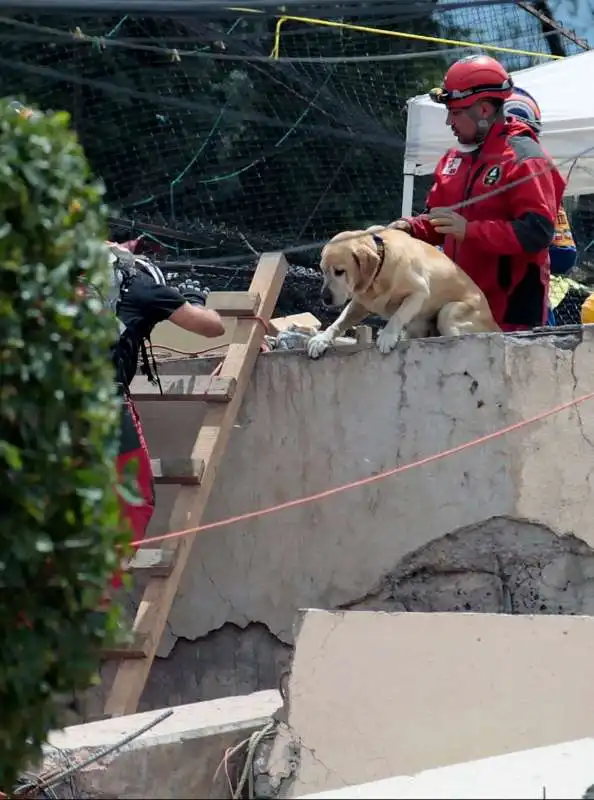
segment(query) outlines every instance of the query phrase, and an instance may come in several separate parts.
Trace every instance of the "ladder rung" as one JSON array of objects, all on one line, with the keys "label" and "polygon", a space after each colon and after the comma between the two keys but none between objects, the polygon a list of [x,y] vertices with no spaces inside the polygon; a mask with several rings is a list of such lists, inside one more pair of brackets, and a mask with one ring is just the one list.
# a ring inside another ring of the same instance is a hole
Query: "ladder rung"
[{"label": "ladder rung", "polygon": [[151,459],[151,467],[154,480],[157,484],[190,485],[199,485],[204,471],[204,463],[202,459],[193,459],[189,457],[180,457],[176,458]]},{"label": "ladder rung", "polygon": [[142,401],[181,400],[227,402],[232,398],[236,387],[236,382],[234,378],[190,375],[161,375],[160,379],[163,391],[162,395],[159,388],[143,376],[136,376],[132,383],[132,395],[134,400]]},{"label": "ladder rung", "polygon": [[101,651],[101,659],[145,659],[150,649],[150,643],[147,635],[135,632],[132,632],[129,642],[123,641]]},{"label": "ladder rung", "polygon": [[206,308],[216,310],[222,317],[236,317],[255,316],[260,305],[260,295],[247,292],[215,292],[210,293],[207,299]]},{"label": "ladder rung", "polygon": [[140,572],[151,577],[167,577],[172,571],[175,559],[175,550],[171,549],[153,549],[141,547],[130,560],[125,569],[131,572]]}]

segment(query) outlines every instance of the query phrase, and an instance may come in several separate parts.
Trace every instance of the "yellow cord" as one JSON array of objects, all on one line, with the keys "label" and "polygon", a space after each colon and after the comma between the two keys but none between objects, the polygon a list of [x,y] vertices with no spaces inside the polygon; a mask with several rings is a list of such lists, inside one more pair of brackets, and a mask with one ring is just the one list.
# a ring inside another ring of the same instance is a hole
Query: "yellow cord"
[{"label": "yellow cord", "polygon": [[283,16],[279,18],[277,22],[275,27],[274,40],[273,48],[271,54],[271,58],[275,59],[279,58],[280,51],[281,35],[281,29],[282,25],[288,18]]},{"label": "yellow cord", "polygon": [[[456,40],[405,32],[387,30],[368,26],[307,17],[284,15],[278,19],[275,27],[274,42],[271,57],[275,59],[280,58],[280,40],[282,24],[287,21],[291,21],[334,28],[345,29],[354,31],[395,37],[459,47],[479,48],[488,51],[556,60],[565,57],[546,53],[534,52],[525,50],[461,40]],[[231,7],[230,11],[262,14],[267,12],[258,9]]]}]

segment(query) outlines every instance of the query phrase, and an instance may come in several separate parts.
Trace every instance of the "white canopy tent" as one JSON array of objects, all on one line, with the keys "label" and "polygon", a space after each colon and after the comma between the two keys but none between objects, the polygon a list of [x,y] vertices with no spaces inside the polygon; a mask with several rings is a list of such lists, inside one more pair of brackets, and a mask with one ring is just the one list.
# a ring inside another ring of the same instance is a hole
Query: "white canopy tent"
[{"label": "white canopy tent", "polygon": [[[594,194],[594,50],[560,60],[551,61],[538,66],[512,73],[516,85],[529,91],[539,103],[543,118],[542,143],[565,177],[570,175],[566,195]],[[414,177],[432,174],[439,159],[449,148],[458,144],[445,123],[446,108],[431,101],[427,94],[408,100],[407,139],[405,153],[402,216],[410,215],[412,209]]]}]

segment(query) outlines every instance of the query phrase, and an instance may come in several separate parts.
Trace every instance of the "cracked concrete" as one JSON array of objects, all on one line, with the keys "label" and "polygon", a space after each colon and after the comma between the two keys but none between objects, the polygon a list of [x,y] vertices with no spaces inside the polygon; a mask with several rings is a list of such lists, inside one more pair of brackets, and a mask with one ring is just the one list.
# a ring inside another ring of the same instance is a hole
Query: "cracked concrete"
[{"label": "cracked concrete", "polygon": [[256,761],[258,796],[291,798],[467,762],[592,737],[594,726],[588,710],[594,700],[594,689],[587,670],[576,670],[576,664],[588,664],[594,656],[594,618],[581,616],[403,613],[307,610],[299,613],[295,636],[296,644],[284,714],[272,744],[263,749]]},{"label": "cracked concrete", "polygon": [[572,535],[559,536],[544,526],[507,517],[492,519],[460,530],[436,540],[406,557],[385,576],[378,591],[357,602],[348,605],[349,609],[501,613],[526,614],[589,614],[594,606],[594,555],[589,546]]},{"label": "cracked concrete", "polygon": [[[594,409],[586,403],[449,457],[324,500],[201,534],[195,543],[159,654],[170,658],[155,665],[142,707],[220,697],[220,692],[247,692],[274,685],[293,638],[292,625],[298,608],[376,607],[382,603],[391,609],[540,613],[589,613],[594,604],[592,504]],[[274,353],[260,358],[215,484],[204,521],[212,521],[304,496],[423,458],[529,418],[594,390],[594,331],[584,330],[583,336],[470,336],[457,341],[442,339],[409,341],[387,358],[370,349],[348,355],[335,353],[314,364],[298,352]],[[140,409],[154,457],[188,455],[204,411],[196,403],[175,404],[175,425],[170,424],[171,404],[141,403]],[[165,532],[175,487],[159,487],[153,533]],[[167,372],[191,371],[188,362],[169,362]]]},{"label": "cracked concrete", "polygon": [[197,698],[193,702],[200,700],[212,700],[259,691],[259,687],[278,688],[282,672],[288,668],[292,649],[272,635],[263,625],[253,623],[242,629],[229,623],[196,642],[178,639],[168,658],[160,658],[155,661],[141,702],[140,711],[159,707],[166,696],[168,703],[177,704],[188,703],[187,697]]}]

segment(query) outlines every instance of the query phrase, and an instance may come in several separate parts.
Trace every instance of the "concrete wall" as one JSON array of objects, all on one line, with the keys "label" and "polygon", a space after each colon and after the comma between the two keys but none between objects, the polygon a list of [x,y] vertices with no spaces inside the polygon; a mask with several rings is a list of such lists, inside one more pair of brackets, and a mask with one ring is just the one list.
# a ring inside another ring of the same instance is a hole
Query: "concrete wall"
[{"label": "concrete wall", "polygon": [[[594,617],[547,615],[400,613],[313,610],[300,612],[296,629],[295,655],[287,688],[287,700],[274,742],[261,762],[267,765],[256,778],[256,796],[291,798],[396,776],[409,776],[425,770],[591,737],[594,733],[594,686],[587,666],[594,657]],[[583,776],[580,797],[594,779],[594,763],[590,762],[590,773]],[[477,783],[474,797],[495,797]],[[505,766],[494,766],[500,782],[506,778]],[[547,790],[531,797],[560,797]],[[460,798],[455,791],[441,797]],[[507,778],[515,775],[509,763]],[[501,797],[519,797],[509,792]],[[434,797],[430,791],[420,797]]]},{"label": "concrete wall", "polygon": [[[594,567],[591,486],[594,474],[594,403],[588,403],[435,463],[311,504],[204,533],[197,539],[161,648],[146,689],[141,709],[190,702],[274,687],[288,662],[296,609],[308,607],[530,613],[594,613]],[[205,516],[209,522],[313,493],[459,445],[594,390],[594,332],[585,330],[582,336],[503,337],[499,335],[413,341],[384,358],[374,348],[347,355],[331,353],[315,364],[299,353],[274,353],[260,357]],[[188,454],[203,412],[197,404],[142,403],[141,411],[154,457]],[[165,532],[174,488],[160,487],[153,532]],[[192,371],[194,364],[164,364],[166,372]]]}]

